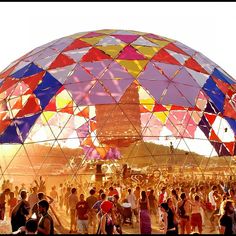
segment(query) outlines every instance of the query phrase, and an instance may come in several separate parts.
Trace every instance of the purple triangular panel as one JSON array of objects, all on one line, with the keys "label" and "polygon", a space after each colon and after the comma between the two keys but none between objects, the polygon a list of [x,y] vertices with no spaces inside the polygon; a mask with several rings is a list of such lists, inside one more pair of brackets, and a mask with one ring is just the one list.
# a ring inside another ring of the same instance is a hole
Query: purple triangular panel
[{"label": "purple triangular panel", "polygon": [[180,70],[181,66],[169,64],[164,63],[156,62],[153,61],[152,63],[159,68],[159,70],[161,69],[168,78],[172,78],[177,71]]},{"label": "purple triangular panel", "polygon": [[197,88],[201,88],[200,87],[198,84],[193,78],[186,70],[185,68],[182,68],[172,80],[174,82],[183,84],[192,86]]},{"label": "purple triangular panel", "polygon": [[71,44],[74,40],[74,39],[68,37],[64,37],[66,38],[63,38],[58,41],[52,45],[51,44],[50,48],[54,49],[58,52],[62,52],[63,50],[64,49]]},{"label": "purple triangular panel", "polygon": [[143,80],[147,80],[164,81],[168,81],[167,77],[166,77],[162,74],[161,73],[152,63],[148,63],[145,70],[141,72],[141,73],[138,78],[139,81]]},{"label": "purple triangular panel", "polygon": [[85,69],[84,68],[79,65],[81,64],[77,64],[75,68],[74,67],[73,72],[67,79],[64,83],[65,84],[69,84],[81,82],[89,82],[93,80],[93,78],[91,74],[88,73],[90,72],[85,71]]},{"label": "purple triangular panel", "polygon": [[135,80],[134,79],[131,74],[126,71],[121,65],[120,67],[120,64],[114,61],[109,67],[109,71],[108,69],[104,74],[104,75],[101,76],[101,80],[106,80],[123,79],[131,79]]},{"label": "purple triangular panel", "polygon": [[97,81],[92,81],[88,82],[82,82],[75,84],[65,84],[64,86],[72,95],[74,102],[78,105],[88,105],[88,104],[87,100],[83,100],[85,99],[89,96],[89,92],[93,86],[96,82]]},{"label": "purple triangular panel", "polygon": [[151,96],[155,98],[156,102],[159,102],[161,96],[163,92],[168,86],[168,82],[167,81],[163,81],[147,80],[141,80],[139,81],[142,86],[145,90],[150,91],[148,92],[152,95]]},{"label": "purple triangular panel", "polygon": [[177,41],[176,41],[172,44],[174,44],[179,48],[188,54],[188,55],[193,56],[196,52],[196,51]]},{"label": "purple triangular panel", "polygon": [[191,105],[186,99],[175,86],[172,82],[168,87],[166,93],[161,101],[162,104],[167,105],[176,105],[189,107]]},{"label": "purple triangular panel", "polygon": [[99,78],[107,68],[108,66],[112,61],[113,60],[101,60],[103,61],[89,62],[81,62],[80,64],[84,67],[93,75],[95,76],[93,77]]},{"label": "purple triangular panel", "polygon": [[123,79],[121,80],[101,80],[101,81],[104,86],[111,94],[114,99],[118,102],[124,93],[125,91],[133,81],[133,79]]},{"label": "purple triangular panel", "polygon": [[66,66],[62,68],[52,69],[53,70],[48,70],[49,73],[60,82],[63,84],[64,84],[64,83],[67,79],[69,75],[73,70],[76,64],[74,64],[72,65]]},{"label": "purple triangular panel", "polygon": [[176,83],[176,86],[178,89],[183,95],[189,103],[188,106],[194,107],[196,103],[196,98],[197,98],[201,88],[200,87],[198,88],[182,84],[180,84]]},{"label": "purple triangular panel", "polygon": [[106,104],[110,104],[115,103],[115,101],[111,96],[111,95],[107,93],[102,85],[98,82],[97,82],[93,88],[91,90],[86,99],[86,100],[88,103],[88,105]]}]

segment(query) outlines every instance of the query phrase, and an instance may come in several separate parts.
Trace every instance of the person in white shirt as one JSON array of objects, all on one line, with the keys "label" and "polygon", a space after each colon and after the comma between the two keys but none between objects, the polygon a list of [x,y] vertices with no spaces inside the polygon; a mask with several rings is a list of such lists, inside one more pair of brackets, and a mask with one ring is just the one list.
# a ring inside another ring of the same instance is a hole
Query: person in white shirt
[{"label": "person in white shirt", "polygon": [[214,216],[216,213],[216,202],[214,197],[214,193],[217,189],[217,186],[213,185],[212,188],[212,189],[209,193],[208,195],[208,199],[212,206],[213,210],[213,211],[210,217],[211,227],[212,225],[211,233],[214,229],[215,230],[214,220]]},{"label": "person in white shirt", "polygon": [[217,191],[217,186],[214,185],[212,188],[213,189],[209,192],[208,197],[209,201],[214,208],[215,210],[216,204],[213,194],[216,189]]},{"label": "person in white shirt", "polygon": [[136,201],[137,203],[136,199],[137,200],[135,195],[133,194],[131,189],[128,189],[128,193],[126,197],[126,198],[131,205],[131,207],[132,211],[136,218],[136,221],[139,222],[138,215],[137,206]]}]

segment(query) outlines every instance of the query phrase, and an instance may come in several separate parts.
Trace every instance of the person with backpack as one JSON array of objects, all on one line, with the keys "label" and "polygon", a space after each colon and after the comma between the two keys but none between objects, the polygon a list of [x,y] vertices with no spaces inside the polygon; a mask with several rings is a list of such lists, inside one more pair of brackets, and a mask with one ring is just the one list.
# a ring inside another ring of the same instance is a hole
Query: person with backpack
[{"label": "person with backpack", "polygon": [[180,200],[181,199],[178,203],[177,207],[177,211],[179,216],[180,234],[184,234],[186,230],[187,235],[188,233],[189,235],[191,231],[190,216],[191,209],[189,208],[191,207],[190,202],[187,198],[185,192],[182,192],[180,196]]}]

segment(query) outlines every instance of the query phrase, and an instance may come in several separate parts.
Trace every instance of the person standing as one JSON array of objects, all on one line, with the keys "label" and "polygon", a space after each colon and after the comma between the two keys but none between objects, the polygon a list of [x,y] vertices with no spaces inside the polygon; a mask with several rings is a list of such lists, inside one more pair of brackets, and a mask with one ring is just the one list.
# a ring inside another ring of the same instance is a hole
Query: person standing
[{"label": "person standing", "polygon": [[139,204],[139,212],[140,220],[140,233],[143,234],[151,234],[152,229],[151,228],[150,208],[148,199],[145,191],[142,191],[141,193],[141,197],[138,202]]},{"label": "person standing", "polygon": [[196,231],[195,230],[196,225],[198,227],[198,231],[200,235],[202,232],[202,223],[201,208],[204,207],[202,203],[200,201],[200,197],[197,195],[196,195],[193,202],[191,202],[192,209],[191,220],[192,231]]},{"label": "person standing", "polygon": [[165,202],[160,205],[160,208],[163,214],[164,228],[164,233],[167,235],[177,235],[178,233],[177,228],[176,230],[176,226],[174,222],[174,216],[173,211],[169,208],[168,203]]},{"label": "person standing", "polygon": [[16,231],[17,230],[22,226],[25,226],[26,222],[26,216],[28,216],[30,211],[30,206],[28,202],[29,201],[26,201],[27,196],[27,192],[24,190],[23,189],[20,193],[21,200],[19,201],[17,205],[13,208],[11,216],[11,220],[12,232]]},{"label": "person standing", "polygon": [[232,235],[233,233],[233,220],[232,215],[234,212],[234,204],[232,200],[226,200],[225,206],[224,209],[224,214],[221,216],[220,221],[220,233],[226,235]]},{"label": "person standing", "polygon": [[190,203],[186,196],[185,192],[182,192],[180,196],[180,200],[181,199],[178,203],[177,211],[179,215],[179,217],[180,223],[179,221],[180,229],[180,233],[183,234],[184,234],[186,230],[187,235],[188,233],[189,235],[191,231],[190,218]]},{"label": "person standing", "polygon": [[136,221],[137,223],[139,222],[138,215],[137,207],[136,202],[136,198],[134,194],[133,194],[131,189],[128,189],[128,193],[126,197],[126,198],[131,205],[132,212],[135,216],[136,217]]},{"label": "person standing", "polygon": [[154,190],[152,188],[148,197],[149,202],[150,206],[150,212],[151,216],[153,214],[155,218],[157,224],[158,222],[158,213],[157,215],[158,202],[154,194]]},{"label": "person standing", "polygon": [[32,214],[32,209],[37,202],[38,202],[37,187],[36,186],[32,188],[33,192],[29,195],[28,200],[30,206],[30,210]]},{"label": "person standing", "polygon": [[6,195],[7,197],[10,193],[10,189],[9,188],[5,188],[7,189],[4,189],[2,193],[0,195],[0,220],[4,220],[6,207],[5,205],[6,203]]},{"label": "person standing", "polygon": [[91,226],[92,226],[92,233],[95,234],[96,232],[96,213],[94,208],[93,210],[93,206],[97,201],[97,197],[95,195],[96,191],[93,189],[91,189],[89,193],[90,193],[90,195],[86,200],[88,204],[89,208],[88,219],[88,225]]},{"label": "person standing", "polygon": [[77,204],[79,200],[77,194],[77,190],[76,188],[72,188],[71,190],[71,194],[68,197],[68,203],[70,211],[70,232],[71,234],[74,230],[75,232],[77,231],[76,218],[76,204]]},{"label": "person standing", "polygon": [[14,195],[14,192],[10,192],[10,199],[8,200],[8,204],[10,208],[9,211],[9,217],[11,217],[12,212],[13,208],[17,205],[18,200],[17,199]]},{"label": "person standing", "polygon": [[84,194],[80,194],[80,200],[76,205],[76,214],[78,221],[78,233],[80,234],[85,233],[83,234],[88,234],[88,217],[89,207],[87,201],[85,201],[84,196]]},{"label": "person standing", "polygon": [[110,235],[114,234],[114,215],[112,211],[113,205],[114,204],[110,201],[105,200],[105,201],[102,202],[101,207],[102,212],[102,216],[99,223],[97,234],[106,234]]},{"label": "person standing", "polygon": [[54,233],[54,224],[53,220],[51,216],[48,212],[49,206],[49,204],[46,199],[45,201],[44,199],[38,202],[39,212],[41,214],[41,218],[39,219],[37,232],[39,233],[37,234],[49,235],[53,235]]}]

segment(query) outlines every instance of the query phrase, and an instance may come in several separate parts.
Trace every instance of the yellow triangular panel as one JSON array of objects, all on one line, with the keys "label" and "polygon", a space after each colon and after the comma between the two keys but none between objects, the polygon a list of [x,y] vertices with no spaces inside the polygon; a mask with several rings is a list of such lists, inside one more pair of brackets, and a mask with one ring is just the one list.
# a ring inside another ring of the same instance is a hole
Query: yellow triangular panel
[{"label": "yellow triangular panel", "polygon": [[148,62],[148,60],[116,60],[120,65],[124,67],[127,71],[128,72],[135,78],[137,78],[137,77],[146,65]]},{"label": "yellow triangular panel", "polygon": [[77,33],[70,36],[68,36],[74,39],[76,39],[85,35],[89,33],[87,32],[83,32],[81,33]]},{"label": "yellow triangular panel", "polygon": [[64,90],[56,96],[56,104],[57,110],[59,110],[65,107],[71,102],[72,102],[72,98],[71,97],[66,90]]},{"label": "yellow triangular panel", "polygon": [[154,43],[158,45],[157,46],[161,47],[161,48],[166,46],[166,45],[170,43],[169,41],[164,41],[151,38],[144,36],[145,38]]},{"label": "yellow triangular panel", "polygon": [[162,124],[165,124],[168,116],[169,112],[165,112],[167,111],[163,112],[154,112],[153,114],[156,118],[162,122]]},{"label": "yellow triangular panel", "polygon": [[41,117],[42,121],[43,124],[47,124],[50,119],[55,115],[57,114],[57,112],[49,111],[44,111]]},{"label": "yellow triangular panel", "polygon": [[150,59],[162,48],[158,47],[152,47],[132,45],[132,46],[136,49],[146,57],[149,59]]},{"label": "yellow triangular panel", "polygon": [[99,41],[105,37],[108,37],[105,35],[101,36],[88,38],[80,38],[80,40],[88,43],[92,45],[94,45],[98,43]]},{"label": "yellow triangular panel", "polygon": [[107,34],[111,34],[117,31],[118,30],[97,30],[96,33]]},{"label": "yellow triangular panel", "polygon": [[100,46],[96,46],[96,49],[97,47],[100,51],[101,50],[112,57],[113,58],[115,58],[119,53],[126,45],[127,44],[122,44],[118,45],[114,45]]}]

